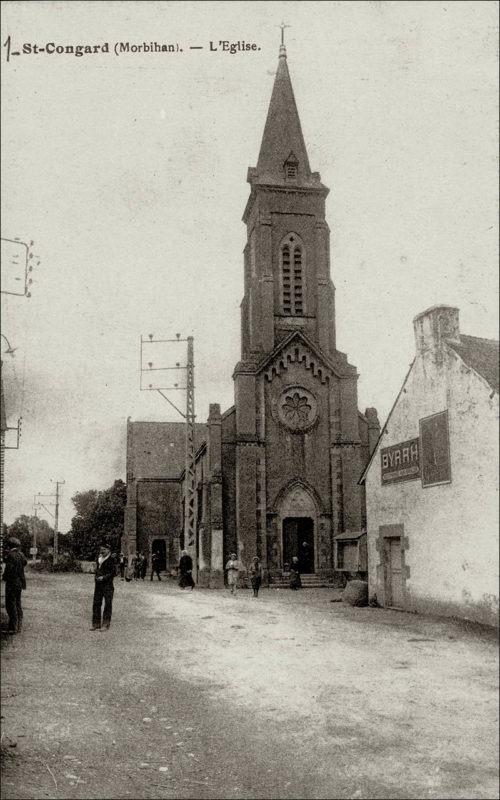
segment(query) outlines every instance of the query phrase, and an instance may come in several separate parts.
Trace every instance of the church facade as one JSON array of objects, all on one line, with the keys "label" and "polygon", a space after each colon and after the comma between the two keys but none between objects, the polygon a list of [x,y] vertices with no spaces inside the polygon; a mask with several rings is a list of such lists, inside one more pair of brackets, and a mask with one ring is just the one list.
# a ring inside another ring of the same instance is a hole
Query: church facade
[{"label": "church facade", "polygon": [[[335,538],[349,531],[360,533],[366,525],[364,488],[358,482],[381,432],[375,409],[358,412],[356,369],[336,347],[335,322],[335,289],[330,276],[329,228],[324,214],[328,190],[309,164],[287,64],[286,50],[282,47],[257,165],[247,171],[250,193],[243,219],[248,231],[244,255],[244,295],[241,305],[241,357],[233,372],[235,405],[222,414],[217,404],[211,405],[204,438],[197,451],[197,483],[198,489],[196,558],[199,583],[218,587],[223,581],[223,566],[229,553],[236,552],[244,572],[256,554],[270,579],[285,573],[294,555],[299,558],[301,572],[331,577],[335,571]],[[143,475],[135,475],[128,458],[127,480],[130,490],[126,516],[126,537],[130,553],[136,548],[141,511],[135,502],[137,480],[162,478],[148,473],[147,459],[141,466]],[[183,543],[179,525],[176,530],[165,530],[166,551],[177,555]],[[183,509],[184,474],[178,474],[177,507]],[[158,423],[129,423],[129,437],[133,437],[134,426]],[[158,471],[158,458],[151,457],[151,466]]]}]

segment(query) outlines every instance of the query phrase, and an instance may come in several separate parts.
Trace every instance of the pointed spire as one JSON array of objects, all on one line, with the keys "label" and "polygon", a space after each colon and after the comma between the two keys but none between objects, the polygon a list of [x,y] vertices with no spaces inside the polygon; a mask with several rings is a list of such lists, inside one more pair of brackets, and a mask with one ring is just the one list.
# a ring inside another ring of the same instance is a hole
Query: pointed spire
[{"label": "pointed spire", "polygon": [[311,175],[309,163],[290,77],[287,64],[287,56],[283,36],[284,28],[282,25],[282,42],[279,49],[279,62],[264,130],[257,166],[259,177],[281,182],[285,179],[285,164],[292,152],[298,165],[297,171],[298,181],[310,179]]}]

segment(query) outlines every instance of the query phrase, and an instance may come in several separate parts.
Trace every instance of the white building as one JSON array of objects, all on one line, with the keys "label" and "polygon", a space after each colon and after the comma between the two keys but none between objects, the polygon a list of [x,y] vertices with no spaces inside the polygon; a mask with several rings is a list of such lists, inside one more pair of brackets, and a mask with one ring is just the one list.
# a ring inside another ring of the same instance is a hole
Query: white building
[{"label": "white building", "polygon": [[498,618],[498,415],[499,408],[498,342],[459,334],[459,309],[447,306],[436,306],[418,315],[414,320],[416,355],[381,433],[379,440],[361,480],[366,486],[369,584],[370,596],[383,605],[465,618],[494,625]]}]

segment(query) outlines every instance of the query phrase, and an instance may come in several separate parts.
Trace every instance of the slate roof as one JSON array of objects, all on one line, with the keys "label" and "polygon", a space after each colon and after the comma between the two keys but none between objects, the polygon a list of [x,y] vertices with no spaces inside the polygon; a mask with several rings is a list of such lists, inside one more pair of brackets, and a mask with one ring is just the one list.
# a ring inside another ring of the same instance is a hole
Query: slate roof
[{"label": "slate roof", "polygon": [[466,365],[471,368],[486,380],[491,387],[498,393],[499,391],[499,342],[494,340],[487,339],[466,335],[460,335],[460,344],[452,341],[447,341],[447,344],[454,349]]},{"label": "slate roof", "polygon": [[[134,478],[179,478],[185,467],[185,422],[151,422],[139,421],[129,423],[128,427],[127,458],[127,474],[131,472]],[[195,423],[195,450],[207,439],[207,424]]]},{"label": "slate roof", "polygon": [[299,164],[299,178],[310,178],[310,167],[288,68],[285,50],[283,46],[280,50],[279,63],[275,79],[257,165],[257,169],[260,175],[273,176],[283,179],[283,165],[292,152]]},{"label": "slate roof", "polygon": [[344,541],[355,540],[360,538],[367,533],[366,529],[356,531],[349,531],[338,534],[333,538],[337,541]]}]

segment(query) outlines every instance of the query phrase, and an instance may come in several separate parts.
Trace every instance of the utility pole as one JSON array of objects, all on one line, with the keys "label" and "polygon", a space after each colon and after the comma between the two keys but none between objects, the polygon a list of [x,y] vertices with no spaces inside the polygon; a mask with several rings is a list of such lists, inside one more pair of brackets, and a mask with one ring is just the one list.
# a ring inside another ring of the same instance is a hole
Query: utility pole
[{"label": "utility pole", "polygon": [[58,563],[58,529],[59,507],[59,486],[65,484],[65,481],[54,481],[52,480],[50,481],[56,484],[55,501],[54,533],[53,558],[53,563],[54,565]]},{"label": "utility pole", "polygon": [[[180,334],[176,334],[176,339],[158,340],[153,340],[153,334],[149,334],[147,339],[141,338],[141,390],[155,390],[179,413],[186,423],[185,476],[184,521],[183,519],[184,547],[192,557],[193,563],[193,579],[197,580],[197,504],[196,500],[195,423],[194,349],[194,339],[191,335],[182,340]],[[186,367],[181,367],[180,363],[176,362],[175,366],[154,366],[152,361],[147,361],[147,370],[144,366],[144,345],[164,343],[187,342],[187,358]],[[181,387],[177,384],[166,386],[154,386],[150,382],[146,387],[142,387],[142,373],[161,372],[186,369],[186,387]],[[164,392],[164,390],[186,390],[186,410],[184,414]]]},{"label": "utility pole", "polygon": [[195,418],[194,395],[194,341],[191,335],[187,340],[187,370],[186,393],[186,453],[185,476],[185,510],[184,529],[185,547],[192,556],[195,575],[193,577],[197,580],[196,525],[196,474],[195,451]]},{"label": "utility pole", "polygon": [[37,561],[36,560],[37,552],[37,538],[36,540],[37,532],[37,513],[39,506],[36,500],[36,496],[35,494],[33,504],[34,511],[33,528],[33,539],[32,550],[33,560]]}]

